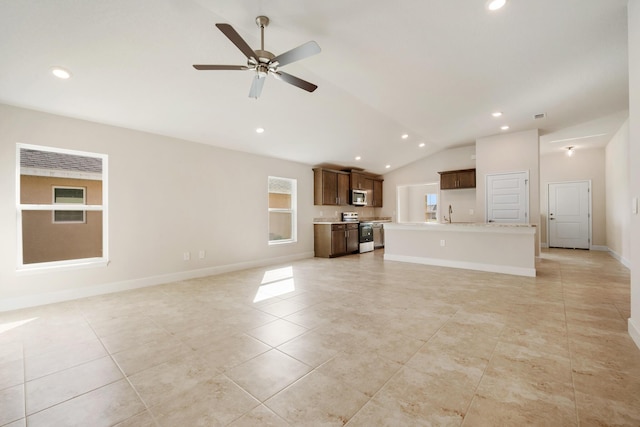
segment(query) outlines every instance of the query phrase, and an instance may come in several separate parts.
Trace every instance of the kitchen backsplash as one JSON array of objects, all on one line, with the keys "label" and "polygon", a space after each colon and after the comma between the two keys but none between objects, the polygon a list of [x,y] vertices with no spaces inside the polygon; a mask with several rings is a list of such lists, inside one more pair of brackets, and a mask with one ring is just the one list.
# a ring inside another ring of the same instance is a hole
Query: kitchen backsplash
[{"label": "kitchen backsplash", "polygon": [[377,217],[377,211],[381,210],[380,208],[366,207],[344,206],[329,206],[325,205],[321,206],[317,205],[314,205],[313,214],[313,218],[340,218],[342,212],[357,212],[359,217]]}]

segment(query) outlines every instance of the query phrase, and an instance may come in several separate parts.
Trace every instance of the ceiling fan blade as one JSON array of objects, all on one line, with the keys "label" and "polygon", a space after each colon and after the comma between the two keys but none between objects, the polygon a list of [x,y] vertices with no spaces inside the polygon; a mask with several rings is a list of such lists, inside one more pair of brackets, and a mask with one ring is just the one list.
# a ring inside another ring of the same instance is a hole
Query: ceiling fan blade
[{"label": "ceiling fan blade", "polygon": [[194,64],[193,67],[197,70],[248,70],[249,68],[250,67],[237,65],[206,65]]},{"label": "ceiling fan blade", "polygon": [[281,71],[278,71],[274,73],[276,77],[288,83],[298,87],[309,92],[313,92],[317,87],[317,85],[311,83],[289,74]]},{"label": "ceiling fan blade", "polygon": [[266,79],[265,76],[261,77],[260,76],[256,74],[256,75],[252,83],[251,89],[250,90],[249,97],[257,99],[260,95]]},{"label": "ceiling fan blade", "polygon": [[255,52],[253,50],[235,30],[232,26],[228,24],[219,23],[215,25],[220,31],[224,33],[231,42],[242,51],[242,52],[248,59],[252,59],[256,62],[258,62]]},{"label": "ceiling fan blade", "polygon": [[279,66],[283,66],[288,64],[308,57],[319,53],[321,50],[318,44],[314,41],[310,41],[306,43],[277,56],[270,61],[272,63],[277,62]]}]

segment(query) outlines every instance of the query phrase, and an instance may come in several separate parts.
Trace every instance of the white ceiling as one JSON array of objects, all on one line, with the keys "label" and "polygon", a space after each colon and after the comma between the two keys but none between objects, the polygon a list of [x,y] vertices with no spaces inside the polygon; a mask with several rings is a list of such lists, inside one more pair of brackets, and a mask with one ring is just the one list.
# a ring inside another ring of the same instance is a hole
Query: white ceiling
[{"label": "white ceiling", "polygon": [[[510,0],[502,10],[488,13],[484,0],[400,0],[396,1],[346,0],[194,0],[24,0],[0,2],[0,102],[310,164],[330,163],[359,167],[382,174],[447,147],[471,144],[478,138],[502,132],[500,126],[508,123],[510,132],[540,127],[542,153],[570,145],[586,146],[605,143],[624,121],[628,104],[626,0]],[[254,21],[257,15],[267,15],[271,21],[265,32],[265,49],[277,55],[313,39],[323,48],[320,54],[286,66],[282,70],[320,86],[313,94],[269,77],[259,100],[247,98],[253,75],[248,71],[195,71],[192,63],[245,65],[244,56],[213,24],[229,22],[254,49],[259,49],[259,31]],[[56,64],[70,69],[74,77],[65,81],[53,78],[48,69]],[[494,110],[504,111],[502,119],[490,117]],[[547,113],[545,119],[533,120],[536,113]],[[572,139],[602,133],[608,136]],[[256,126],[267,130],[256,135]],[[569,139],[571,143],[549,141]]]}]

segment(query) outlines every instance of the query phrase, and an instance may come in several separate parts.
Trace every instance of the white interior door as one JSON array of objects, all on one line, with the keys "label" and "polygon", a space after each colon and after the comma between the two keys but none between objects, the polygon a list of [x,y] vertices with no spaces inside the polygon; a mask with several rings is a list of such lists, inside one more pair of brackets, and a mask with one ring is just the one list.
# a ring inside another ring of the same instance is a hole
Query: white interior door
[{"label": "white interior door", "polygon": [[487,175],[486,195],[487,217],[487,222],[510,223],[529,223],[529,191],[528,180],[529,176],[528,171],[521,172]]},{"label": "white interior door", "polygon": [[548,202],[549,214],[548,219],[549,241],[549,247],[590,249],[590,181],[581,181],[579,182],[553,183],[548,184]]}]

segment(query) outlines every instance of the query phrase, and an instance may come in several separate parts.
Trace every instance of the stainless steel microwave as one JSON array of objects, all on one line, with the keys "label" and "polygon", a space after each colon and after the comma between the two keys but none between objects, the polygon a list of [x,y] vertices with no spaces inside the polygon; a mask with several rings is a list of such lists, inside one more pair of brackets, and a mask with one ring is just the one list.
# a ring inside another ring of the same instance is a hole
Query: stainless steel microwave
[{"label": "stainless steel microwave", "polygon": [[355,206],[366,206],[367,204],[367,192],[362,190],[352,190],[352,195],[351,204]]}]

